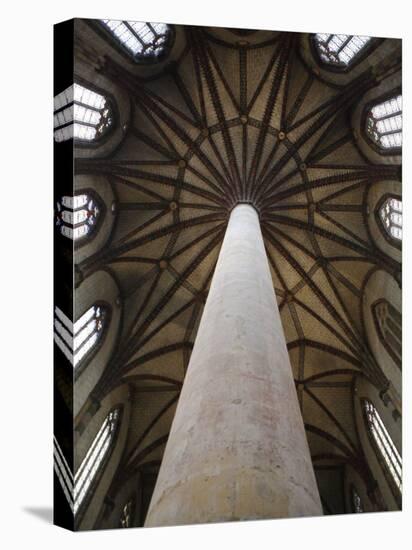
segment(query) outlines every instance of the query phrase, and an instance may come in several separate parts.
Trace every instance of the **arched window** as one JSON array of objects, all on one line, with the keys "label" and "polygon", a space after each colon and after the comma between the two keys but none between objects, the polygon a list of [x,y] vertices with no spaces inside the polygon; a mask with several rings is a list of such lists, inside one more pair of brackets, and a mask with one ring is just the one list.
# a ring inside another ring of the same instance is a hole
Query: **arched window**
[{"label": "arched window", "polygon": [[384,229],[389,237],[398,241],[402,241],[402,201],[393,197],[388,197],[383,203],[379,210],[379,215]]},{"label": "arched window", "polygon": [[351,489],[351,501],[352,509],[353,513],[362,513],[364,512],[362,504],[361,499],[355,487],[352,484]]},{"label": "arched window", "polygon": [[374,448],[385,475],[393,493],[399,503],[399,497],[402,491],[402,460],[374,405],[368,399],[363,399],[362,403],[364,415],[366,421],[368,434],[372,445]]},{"label": "arched window", "polygon": [[398,367],[401,368],[402,364],[402,320],[400,312],[386,300],[382,299],[375,302],[372,306],[372,312],[378,334],[385,348]]},{"label": "arched window", "polygon": [[54,98],[54,137],[56,142],[61,142],[74,138],[78,140],[89,142],[97,140],[104,135],[112,123],[112,111],[109,103],[104,96],[79,84],[75,83]]},{"label": "arched window", "polygon": [[104,329],[106,314],[106,309],[100,305],[93,305],[73,324],[67,316],[56,306],[55,308],[54,331],[54,338],[57,345],[72,364],[75,369],[86,355],[94,349],[101,337]]},{"label": "arched window", "polygon": [[366,130],[368,135],[377,146],[384,150],[397,149],[402,146],[402,95],[396,95],[396,96],[373,106],[368,113],[366,119]]},{"label": "arched window", "polygon": [[57,202],[56,209],[56,225],[59,229],[62,235],[72,240],[77,241],[91,234],[95,230],[100,210],[95,200],[87,194],[81,194],[73,196],[63,196],[61,200]]},{"label": "arched window", "polygon": [[73,511],[73,475],[68,465],[64,455],[60,446],[55,436],[54,437],[54,470],[60,483],[62,489],[70,507]]},{"label": "arched window", "polygon": [[156,61],[165,53],[166,49],[170,42],[171,36],[170,26],[162,23],[149,23],[130,21],[122,21],[105,19],[101,21],[105,28],[114,36],[121,47],[136,61]]},{"label": "arched window", "polygon": [[115,437],[119,426],[120,414],[120,409],[116,408],[108,414],[75,475],[74,482],[74,514],[76,514],[95,480],[98,473],[102,471],[104,464],[108,459],[112,450]]},{"label": "arched window", "polygon": [[320,58],[323,62],[329,65],[344,69],[344,68],[348,67],[365,47],[371,39],[370,37],[353,35],[333,34],[315,34],[314,39]]}]

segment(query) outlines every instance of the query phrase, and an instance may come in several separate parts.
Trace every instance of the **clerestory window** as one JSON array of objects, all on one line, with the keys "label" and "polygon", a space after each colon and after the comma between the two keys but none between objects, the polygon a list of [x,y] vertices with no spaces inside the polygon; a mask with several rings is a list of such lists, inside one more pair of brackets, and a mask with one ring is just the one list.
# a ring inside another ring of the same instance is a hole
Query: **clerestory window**
[{"label": "clerestory window", "polygon": [[325,34],[319,33],[314,36],[315,43],[320,59],[326,64],[343,69],[349,67],[351,64],[371,40],[371,38],[367,36],[363,36],[339,34]]},{"label": "clerestory window", "polygon": [[56,206],[56,225],[62,235],[74,241],[77,241],[91,234],[95,230],[100,211],[95,199],[87,194],[81,194],[73,196],[63,196]]},{"label": "clerestory window", "polygon": [[104,96],[79,84],[75,83],[69,87],[54,98],[54,137],[56,142],[60,142],[72,139],[88,142],[92,142],[97,140],[105,134],[113,122],[112,111],[110,104]]},{"label": "clerestory window", "polygon": [[111,411],[105,419],[75,475],[74,482],[74,514],[76,514],[85,498],[91,489],[92,485],[111,453],[114,446],[115,436],[119,427],[120,413],[120,409],[116,408]]},{"label": "clerestory window", "polygon": [[362,404],[369,437],[373,447],[381,464],[386,477],[395,496],[398,499],[402,491],[402,460],[378,412],[372,403],[369,399],[364,399]]},{"label": "clerestory window", "polygon": [[171,30],[169,25],[161,23],[140,22],[103,19],[101,23],[115,38],[119,45],[136,61],[155,61],[163,56],[170,42],[171,36]]},{"label": "clerestory window", "polygon": [[373,106],[368,113],[366,119],[366,130],[368,135],[372,140],[380,149],[384,150],[399,149],[402,145],[402,95],[396,95],[396,96]]},{"label": "clerestory window", "polygon": [[66,357],[72,364],[75,369],[86,355],[95,348],[102,336],[105,325],[106,317],[106,309],[100,305],[92,305],[74,324],[56,305],[55,309],[54,330],[54,338],[56,343]]},{"label": "clerestory window", "polygon": [[379,215],[383,226],[388,236],[397,241],[402,241],[402,223],[403,219],[402,214],[402,201],[393,197],[388,197],[383,203],[379,210]]}]

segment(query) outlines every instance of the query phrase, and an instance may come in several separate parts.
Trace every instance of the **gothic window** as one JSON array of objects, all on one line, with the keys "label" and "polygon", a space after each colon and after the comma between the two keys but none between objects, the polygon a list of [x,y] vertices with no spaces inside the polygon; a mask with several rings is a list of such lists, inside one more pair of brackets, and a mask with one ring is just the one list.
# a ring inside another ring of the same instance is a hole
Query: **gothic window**
[{"label": "gothic window", "polygon": [[352,484],[351,489],[351,501],[352,509],[354,513],[362,513],[364,512],[362,504],[361,499],[355,487]]},{"label": "gothic window", "polygon": [[56,142],[62,142],[73,138],[79,140],[89,142],[98,140],[103,135],[104,135],[112,123],[112,111],[109,103],[104,96],[79,84],[75,83],[69,87],[54,98],[54,137]]},{"label": "gothic window", "polygon": [[132,526],[132,518],[134,506],[134,502],[133,500],[129,500],[125,506],[123,508],[120,519],[119,526],[122,528],[128,528]]},{"label": "gothic window", "polygon": [[385,348],[399,368],[401,368],[402,360],[402,321],[400,312],[386,300],[382,299],[375,302],[372,306],[372,312],[377,330],[380,338]]},{"label": "gothic window", "polygon": [[63,196],[61,200],[57,202],[56,209],[56,225],[59,229],[62,235],[72,240],[77,241],[91,234],[95,230],[100,210],[95,200],[87,194],[81,194],[73,196]]},{"label": "gothic window", "polygon": [[113,448],[114,439],[119,426],[120,412],[118,408],[111,411],[105,419],[101,427],[76,473],[74,481],[74,513],[76,514],[84,499],[88,493],[92,484],[101,468],[103,467],[104,461],[108,459]]},{"label": "gothic window", "polygon": [[55,307],[54,332],[54,338],[57,345],[72,364],[75,369],[84,357],[95,348],[102,335],[105,323],[106,313],[105,308],[99,305],[93,305],[73,324],[65,314],[57,307]]},{"label": "gothic window", "polygon": [[58,478],[63,491],[71,509],[73,509],[73,476],[58,442],[54,435],[54,470]]},{"label": "gothic window", "polygon": [[365,36],[350,35],[338,34],[315,34],[314,39],[320,57],[323,62],[329,65],[344,69],[350,66],[350,65],[369,42],[372,38]]},{"label": "gothic window", "polygon": [[161,23],[149,23],[130,21],[123,21],[105,19],[101,21],[105,28],[114,36],[117,41],[135,61],[155,61],[165,53],[166,48],[170,42],[171,29],[169,25]]},{"label": "gothic window", "polygon": [[402,460],[374,405],[368,399],[363,399],[363,408],[369,436],[372,444],[378,457],[390,486],[397,498],[402,491]]},{"label": "gothic window", "polygon": [[402,201],[393,197],[388,197],[383,203],[379,210],[379,215],[383,226],[388,236],[397,241],[402,241]]},{"label": "gothic window", "polygon": [[374,143],[380,148],[384,150],[399,149],[402,145],[402,96],[398,95],[373,106],[368,113],[366,119],[366,129],[367,133]]}]

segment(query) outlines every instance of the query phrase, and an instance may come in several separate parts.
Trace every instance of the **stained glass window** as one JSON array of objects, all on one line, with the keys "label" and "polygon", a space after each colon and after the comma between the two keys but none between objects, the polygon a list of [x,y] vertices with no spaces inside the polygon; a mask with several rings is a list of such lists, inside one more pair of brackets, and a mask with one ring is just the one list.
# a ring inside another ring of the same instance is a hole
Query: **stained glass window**
[{"label": "stained glass window", "polygon": [[75,475],[74,484],[74,513],[76,514],[96,477],[96,475],[105,458],[107,458],[112,448],[112,444],[119,425],[120,409],[114,409],[108,414]]},{"label": "stained glass window", "polygon": [[376,105],[371,108],[367,116],[366,123],[366,130],[371,139],[381,148],[387,150],[399,148],[402,146],[402,96],[398,95],[394,97]]},{"label": "stained glass window", "polygon": [[379,214],[383,225],[388,235],[394,239],[398,240],[402,240],[402,201],[389,196],[382,205],[379,211]]},{"label": "stained glass window", "polygon": [[95,200],[87,194],[82,194],[73,196],[63,196],[61,200],[57,202],[56,209],[56,225],[59,229],[62,235],[72,240],[76,241],[90,234],[95,229],[98,217],[100,212]]},{"label": "stained glass window", "polygon": [[372,312],[378,329],[378,333],[385,348],[399,367],[401,367],[402,359],[402,320],[400,312],[386,300],[382,299],[374,303],[372,307]]},{"label": "stained glass window", "polygon": [[370,37],[364,36],[337,34],[315,34],[314,38],[319,55],[323,62],[338,67],[343,68],[348,67],[368,43],[371,39]]},{"label": "stained glass window", "polygon": [[379,414],[373,404],[368,400],[364,398],[363,403],[364,411],[371,439],[376,451],[384,463],[386,470],[398,491],[402,493],[402,460],[390,436],[383,423]]},{"label": "stained glass window", "polygon": [[112,112],[108,101],[104,96],[81,85],[75,83],[69,87],[54,98],[54,137],[56,142],[62,142],[73,138],[85,141],[95,141],[105,133],[112,123]]},{"label": "stained glass window", "polygon": [[105,322],[106,312],[102,306],[98,305],[93,305],[74,323],[57,307],[55,307],[54,332],[54,338],[57,345],[72,364],[75,369],[80,362],[96,345],[102,334]]},{"label": "stained glass window", "polygon": [[170,29],[169,25],[161,23],[149,23],[130,21],[124,21],[104,19],[100,21],[135,60],[155,60],[162,55],[170,39]]}]

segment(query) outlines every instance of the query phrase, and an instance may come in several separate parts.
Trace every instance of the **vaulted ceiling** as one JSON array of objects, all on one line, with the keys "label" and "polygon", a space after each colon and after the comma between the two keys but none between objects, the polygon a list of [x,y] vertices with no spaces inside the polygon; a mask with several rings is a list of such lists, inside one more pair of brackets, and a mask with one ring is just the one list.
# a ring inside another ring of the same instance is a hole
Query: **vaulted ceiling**
[{"label": "vaulted ceiling", "polygon": [[128,94],[131,102],[131,119],[123,141],[107,158],[77,158],[76,173],[105,176],[116,196],[116,221],[108,244],[78,265],[83,279],[99,269],[109,270],[119,285],[123,306],[122,324],[116,348],[92,394],[99,400],[125,381],[133,388],[133,408],[127,449],[115,484],[121,484],[139,468],[160,462],[231,210],[238,202],[250,202],[258,211],[312,456],[315,464],[351,464],[367,481],[368,473],[355,424],[353,405],[354,378],[361,372],[381,391],[388,383],[369,348],[362,318],[362,292],[367,277],[377,268],[397,277],[400,265],[377,247],[368,227],[367,191],[374,182],[399,179],[398,167],[369,161],[361,152],[353,133],[350,116],[363,94],[375,85],[376,73],[371,65],[343,86],[326,82],[302,60],[300,34],[259,32],[241,36],[236,32],[185,27],[183,53],[156,76],[140,77],[107,52],[100,71]]}]

